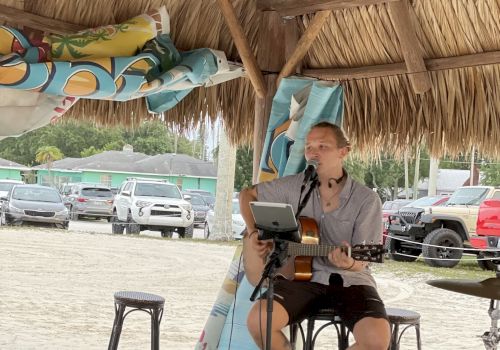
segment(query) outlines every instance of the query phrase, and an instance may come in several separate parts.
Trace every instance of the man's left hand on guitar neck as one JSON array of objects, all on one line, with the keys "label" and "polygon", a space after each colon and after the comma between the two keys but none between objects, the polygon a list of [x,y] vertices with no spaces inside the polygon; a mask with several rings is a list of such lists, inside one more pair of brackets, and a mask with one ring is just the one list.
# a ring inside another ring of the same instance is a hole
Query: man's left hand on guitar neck
[{"label": "man's left hand on guitar neck", "polygon": [[[328,256],[328,259],[332,265],[344,270],[349,271],[357,272],[362,271],[366,267],[366,263],[362,261],[357,261],[353,258],[347,255],[341,247],[337,247],[330,252]],[[344,241],[342,246],[348,247],[351,245]]]}]

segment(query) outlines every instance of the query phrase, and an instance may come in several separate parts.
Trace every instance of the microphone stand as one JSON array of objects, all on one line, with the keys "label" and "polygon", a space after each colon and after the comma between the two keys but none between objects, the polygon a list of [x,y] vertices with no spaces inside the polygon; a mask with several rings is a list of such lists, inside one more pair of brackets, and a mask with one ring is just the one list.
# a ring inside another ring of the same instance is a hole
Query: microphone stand
[{"label": "microphone stand", "polygon": [[[273,251],[270,255],[262,273],[261,278],[255,288],[250,298],[250,301],[254,302],[260,290],[264,280],[268,279],[268,285],[266,299],[267,303],[266,314],[266,339],[265,350],[271,350],[271,331],[274,296],[274,280],[276,276],[276,270],[283,266],[284,263],[288,257],[287,252],[288,242],[280,237],[282,234],[287,235],[295,233],[299,227],[292,231],[280,231],[274,228],[270,230],[264,227],[255,226],[260,230],[262,230],[262,235],[260,232],[258,237],[272,237],[274,243],[274,247]],[[311,179],[311,183],[307,193],[299,204],[295,218],[297,219],[307,203],[314,188],[317,186],[318,180],[317,174]],[[306,186],[302,185],[300,198]]]}]

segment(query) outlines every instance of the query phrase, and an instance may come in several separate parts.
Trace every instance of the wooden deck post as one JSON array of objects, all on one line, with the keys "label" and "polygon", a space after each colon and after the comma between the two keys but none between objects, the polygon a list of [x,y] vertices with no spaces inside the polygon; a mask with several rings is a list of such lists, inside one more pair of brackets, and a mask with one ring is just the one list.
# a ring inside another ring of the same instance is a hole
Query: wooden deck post
[{"label": "wooden deck post", "polygon": [[259,30],[259,51],[257,57],[260,70],[268,72],[264,77],[267,88],[266,96],[263,98],[255,97],[255,105],[254,133],[253,152],[253,183],[258,182],[258,173],[260,166],[260,161],[263,149],[273,98],[277,89],[276,83],[278,78],[278,75],[285,63],[287,52],[293,52],[296,43],[297,23],[295,18],[285,20],[276,12],[263,12],[261,17],[262,21]]}]

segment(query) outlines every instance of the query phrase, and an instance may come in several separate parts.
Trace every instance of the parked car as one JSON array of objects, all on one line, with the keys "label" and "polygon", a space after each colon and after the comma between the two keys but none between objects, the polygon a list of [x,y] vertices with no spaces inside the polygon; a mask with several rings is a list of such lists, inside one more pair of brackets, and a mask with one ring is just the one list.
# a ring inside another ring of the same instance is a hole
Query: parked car
[{"label": "parked car", "polygon": [[210,209],[209,205],[205,201],[201,195],[195,193],[189,192],[184,192],[185,197],[191,204],[193,209],[194,215],[194,226],[200,225],[204,225],[205,221],[206,221],[207,213]]},{"label": "parked car", "polygon": [[191,193],[195,193],[201,195],[210,208],[213,209],[215,205],[215,196],[210,192],[205,190],[193,189],[187,189],[183,191],[188,194]]},{"label": "parked car", "polygon": [[383,242],[385,243],[388,232],[388,222],[390,214],[398,213],[404,211],[408,208],[423,208],[432,206],[436,206],[445,205],[450,197],[448,196],[427,196],[420,198],[402,206],[401,208],[395,211],[391,210],[383,211],[383,216],[382,220],[383,228]]},{"label": "parked car", "polygon": [[120,188],[120,192],[116,195],[113,204],[113,209],[112,232],[116,234],[122,234],[125,229],[127,234],[138,234],[143,230],[155,230],[161,232],[162,237],[172,237],[172,234],[175,230],[181,238],[191,238],[193,234],[193,226],[194,217],[191,203],[184,199],[178,187],[174,184],[161,180],[138,178],[128,178]]},{"label": "parked car", "polygon": [[[237,240],[242,239],[242,233],[245,228],[245,223],[242,217],[240,212],[239,201],[237,200],[232,200],[232,228],[233,238]],[[209,210],[207,214],[207,218],[204,227],[204,236],[207,240],[213,231],[214,223],[215,225],[215,214],[213,210]]]},{"label": "parked car", "polygon": [[384,202],[382,206],[382,222],[383,240],[384,244],[387,236],[387,232],[386,224],[388,220],[389,215],[397,212],[399,209],[412,202],[414,200],[405,200],[399,199],[397,200],[392,200]]},{"label": "parked car", "polygon": [[24,184],[24,182],[19,180],[7,179],[0,179],[0,197],[4,197],[8,195],[8,193],[13,186],[19,184]]},{"label": "parked car", "polygon": [[421,253],[427,265],[435,267],[452,267],[456,266],[464,253],[477,253],[477,251],[468,251],[470,237],[475,234],[480,204],[486,199],[500,198],[500,189],[492,186],[465,186],[457,189],[443,206],[436,206],[417,208],[405,208],[396,213],[389,216],[387,224],[389,237],[386,241],[386,246],[391,255],[413,262]]},{"label": "parked car", "polygon": [[68,210],[63,203],[62,198],[56,189],[47,186],[18,184],[13,186],[8,195],[2,197],[3,203],[2,203],[0,220],[2,225],[21,224],[27,222],[37,223],[54,224],[59,228],[68,229],[69,214]]},{"label": "parked car", "polygon": [[473,248],[482,250],[477,254],[478,264],[482,269],[496,271],[498,265],[500,265],[500,199],[487,199],[482,202],[479,207],[476,229],[475,235],[471,235],[469,240]]},{"label": "parked car", "polygon": [[445,205],[450,197],[448,196],[425,196],[413,201],[408,204],[404,205],[402,208],[412,207],[413,208],[419,208],[433,206]]},{"label": "parked car", "polygon": [[70,193],[64,197],[64,201],[70,212],[70,216],[72,220],[78,220],[81,216],[98,218],[96,219],[104,218],[110,221],[113,211],[113,199],[114,195],[108,186],[97,184],[79,183],[71,186]]}]

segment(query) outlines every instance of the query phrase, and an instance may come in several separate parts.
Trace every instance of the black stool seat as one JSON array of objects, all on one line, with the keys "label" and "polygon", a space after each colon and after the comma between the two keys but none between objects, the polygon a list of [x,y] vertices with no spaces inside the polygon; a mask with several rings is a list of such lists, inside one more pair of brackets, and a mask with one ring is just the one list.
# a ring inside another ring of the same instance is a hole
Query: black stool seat
[{"label": "black stool seat", "polygon": [[[114,293],[115,311],[115,317],[110,341],[108,346],[108,350],[117,350],[125,316],[134,311],[144,311],[151,315],[151,350],[159,350],[159,344],[160,324],[163,313],[165,299],[162,297],[154,294],[132,291],[122,291]],[[125,311],[127,307],[131,309],[126,312]]]},{"label": "black stool seat", "polygon": [[386,308],[386,312],[389,318],[391,323],[396,322],[403,324],[412,323],[416,322],[420,320],[420,314],[416,312],[410,310],[395,308]]},{"label": "black stool seat", "polygon": [[[421,350],[420,322],[420,314],[416,312],[410,310],[395,308],[386,308],[386,312],[388,316],[390,322],[391,328],[391,343],[390,350],[399,350],[401,337],[408,328],[414,327],[416,333],[417,349]],[[401,331],[399,328],[400,325],[406,325]]]},{"label": "black stool seat", "polygon": [[[304,341],[304,350],[313,350],[317,337],[322,330],[330,326],[334,326],[336,330],[339,350],[343,350],[349,347],[349,338],[350,332],[342,320],[333,308],[322,308],[309,315],[306,319],[307,321],[307,329]],[[410,310],[395,308],[386,308],[386,312],[391,326],[391,337],[390,350],[399,350],[401,337],[408,328],[414,327],[416,332],[417,349],[421,350],[420,325],[420,314]],[[295,349],[296,338],[297,330],[301,330],[300,323],[291,324],[291,339],[292,347]],[[322,325],[317,329],[315,329],[315,321],[329,321]],[[405,326],[401,331],[400,326]]]},{"label": "black stool seat", "polygon": [[163,306],[165,301],[163,297],[153,294],[141,292],[129,291],[119,291],[114,294],[115,303],[138,308],[143,308],[156,307]]}]

